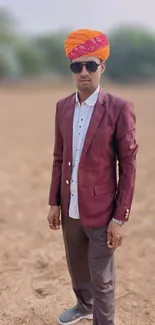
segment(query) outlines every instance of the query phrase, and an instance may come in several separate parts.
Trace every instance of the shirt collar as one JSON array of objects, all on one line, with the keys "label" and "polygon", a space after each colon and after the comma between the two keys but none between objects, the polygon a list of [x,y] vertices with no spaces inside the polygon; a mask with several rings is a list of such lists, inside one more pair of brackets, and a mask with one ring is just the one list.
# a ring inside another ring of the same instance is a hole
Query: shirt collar
[{"label": "shirt collar", "polygon": [[[95,105],[98,98],[98,96],[100,89],[100,84],[97,89],[85,100],[82,104],[89,106],[93,106]],[[78,97],[78,93],[76,90],[76,103],[78,103],[80,105]]]}]

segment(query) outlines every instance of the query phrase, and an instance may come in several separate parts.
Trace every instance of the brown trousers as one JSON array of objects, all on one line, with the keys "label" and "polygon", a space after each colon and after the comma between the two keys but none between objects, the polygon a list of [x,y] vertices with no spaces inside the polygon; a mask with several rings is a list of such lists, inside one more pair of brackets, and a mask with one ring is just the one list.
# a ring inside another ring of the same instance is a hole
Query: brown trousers
[{"label": "brown trousers", "polygon": [[78,308],[82,311],[93,311],[93,325],[114,325],[114,288],[115,290],[114,264],[113,251],[107,247],[106,240],[106,227],[98,228],[83,228],[80,221],[69,217],[62,217],[62,226],[67,262],[72,282],[74,292],[77,298],[77,302]]}]

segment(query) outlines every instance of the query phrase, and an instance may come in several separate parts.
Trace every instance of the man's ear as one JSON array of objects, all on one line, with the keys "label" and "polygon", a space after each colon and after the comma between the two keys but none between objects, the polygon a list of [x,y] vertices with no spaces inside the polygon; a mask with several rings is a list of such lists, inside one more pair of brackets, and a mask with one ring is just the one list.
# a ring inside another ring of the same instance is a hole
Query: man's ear
[{"label": "man's ear", "polygon": [[105,62],[102,62],[101,66],[102,70],[102,74],[103,74],[106,68],[106,66]]}]

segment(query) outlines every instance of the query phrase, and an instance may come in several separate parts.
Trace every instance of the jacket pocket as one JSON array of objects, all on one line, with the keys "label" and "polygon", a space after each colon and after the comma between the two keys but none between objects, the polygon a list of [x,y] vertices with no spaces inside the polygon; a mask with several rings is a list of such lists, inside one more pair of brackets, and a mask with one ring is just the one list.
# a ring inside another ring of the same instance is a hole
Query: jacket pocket
[{"label": "jacket pocket", "polygon": [[108,186],[101,185],[97,185],[93,187],[94,195],[104,195],[110,193],[116,194],[114,193],[116,193],[116,189],[115,189],[114,185],[106,185]]}]

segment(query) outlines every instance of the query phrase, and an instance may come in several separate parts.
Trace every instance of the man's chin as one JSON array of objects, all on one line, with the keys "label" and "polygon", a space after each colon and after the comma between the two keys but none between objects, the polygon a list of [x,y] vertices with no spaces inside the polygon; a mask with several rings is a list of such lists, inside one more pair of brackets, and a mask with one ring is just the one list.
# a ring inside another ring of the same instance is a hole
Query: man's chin
[{"label": "man's chin", "polygon": [[78,86],[78,89],[82,91],[83,91],[86,90],[84,91],[88,90],[92,90],[92,84],[91,86],[90,82],[82,82],[84,83],[80,83]]}]

